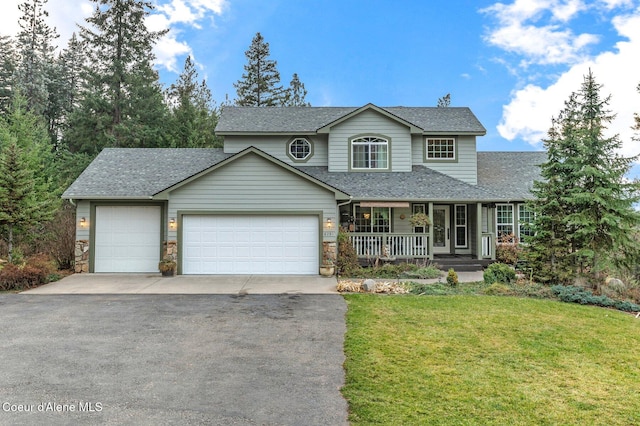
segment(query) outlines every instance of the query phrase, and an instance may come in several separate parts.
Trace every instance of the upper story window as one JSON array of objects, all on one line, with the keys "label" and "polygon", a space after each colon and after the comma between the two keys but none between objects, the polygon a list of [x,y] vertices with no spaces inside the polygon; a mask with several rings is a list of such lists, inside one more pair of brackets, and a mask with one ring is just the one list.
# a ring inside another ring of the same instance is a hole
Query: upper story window
[{"label": "upper story window", "polygon": [[304,138],[295,138],[288,143],[288,149],[287,153],[292,160],[298,162],[303,162],[307,160],[312,156],[313,150],[311,142]]},{"label": "upper story window", "polygon": [[426,156],[427,160],[456,160],[455,145],[455,138],[426,138]]},{"label": "upper story window", "polygon": [[388,169],[389,165],[389,144],[388,140],[380,137],[370,136],[359,137],[351,141],[352,161],[352,169]]}]

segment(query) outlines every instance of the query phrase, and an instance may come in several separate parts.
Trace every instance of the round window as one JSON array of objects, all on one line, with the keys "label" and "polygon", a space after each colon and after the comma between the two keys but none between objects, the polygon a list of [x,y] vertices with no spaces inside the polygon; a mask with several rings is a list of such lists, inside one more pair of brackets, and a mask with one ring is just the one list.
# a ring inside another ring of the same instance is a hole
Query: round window
[{"label": "round window", "polygon": [[310,142],[303,138],[299,138],[293,140],[289,145],[289,152],[291,156],[295,159],[300,160],[304,160],[308,158],[311,154],[311,146]]}]

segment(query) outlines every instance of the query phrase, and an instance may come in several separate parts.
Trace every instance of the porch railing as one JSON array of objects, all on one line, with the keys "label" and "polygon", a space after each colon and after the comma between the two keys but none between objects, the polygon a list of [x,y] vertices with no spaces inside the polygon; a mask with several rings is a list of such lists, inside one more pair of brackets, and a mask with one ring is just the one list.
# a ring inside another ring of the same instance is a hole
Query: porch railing
[{"label": "porch railing", "polygon": [[358,257],[363,258],[389,257],[390,258],[427,258],[429,255],[428,249],[429,245],[428,240],[428,235],[424,234],[406,233],[354,233],[349,235]]},{"label": "porch railing", "polygon": [[482,259],[492,259],[494,255],[495,244],[494,241],[494,237],[492,233],[486,233],[482,232]]}]

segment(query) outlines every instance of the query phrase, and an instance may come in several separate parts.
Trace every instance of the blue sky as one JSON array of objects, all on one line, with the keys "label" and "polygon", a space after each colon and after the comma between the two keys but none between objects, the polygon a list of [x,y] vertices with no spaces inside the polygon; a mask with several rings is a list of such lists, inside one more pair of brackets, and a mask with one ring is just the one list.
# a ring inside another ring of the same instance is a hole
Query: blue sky
[{"label": "blue sky", "polygon": [[[506,0],[501,3],[483,0],[403,0],[152,0],[157,9],[147,22],[152,29],[170,28],[170,32],[156,48],[157,66],[163,82],[168,85],[175,80],[188,53],[196,59],[201,77],[205,77],[217,101],[235,97],[233,83],[241,77],[246,59],[244,54],[256,32],[261,32],[270,46],[272,59],[277,60],[282,82],[286,87],[295,71],[308,89],[307,100],[315,106],[360,106],[370,102],[380,106],[435,106],[439,97],[450,92],[453,106],[469,106],[487,129],[487,135],[479,139],[478,149],[516,151],[541,149],[541,139],[571,92],[577,90],[590,67],[603,87],[602,95],[612,94],[611,108],[618,116],[608,131],[620,134],[627,155],[640,153],[640,144],[632,141],[633,113],[640,113],[638,59],[640,55],[640,0]],[[74,22],[81,22],[92,10],[87,0],[49,0],[50,23],[61,35],[58,45],[63,46],[75,29]],[[17,32],[18,0],[8,0],[13,3],[0,17],[0,33]]]}]

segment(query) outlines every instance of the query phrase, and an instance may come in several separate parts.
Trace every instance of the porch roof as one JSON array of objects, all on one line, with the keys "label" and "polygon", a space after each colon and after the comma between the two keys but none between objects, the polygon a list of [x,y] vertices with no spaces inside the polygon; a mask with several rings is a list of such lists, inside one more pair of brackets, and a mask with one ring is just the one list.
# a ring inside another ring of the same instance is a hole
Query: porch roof
[{"label": "porch roof", "polygon": [[413,166],[412,173],[402,172],[366,172],[360,173],[338,172],[329,172],[327,167],[310,166],[299,168],[310,175],[330,185],[341,189],[359,200],[379,200],[448,201],[483,201],[490,202],[496,200],[496,194],[484,188],[472,185],[446,175],[423,166]]},{"label": "porch roof", "polygon": [[478,185],[497,195],[495,201],[513,201],[532,199],[531,189],[535,180],[541,180],[540,165],[547,160],[547,153],[543,151],[534,151],[530,152],[477,152],[478,178]]}]

